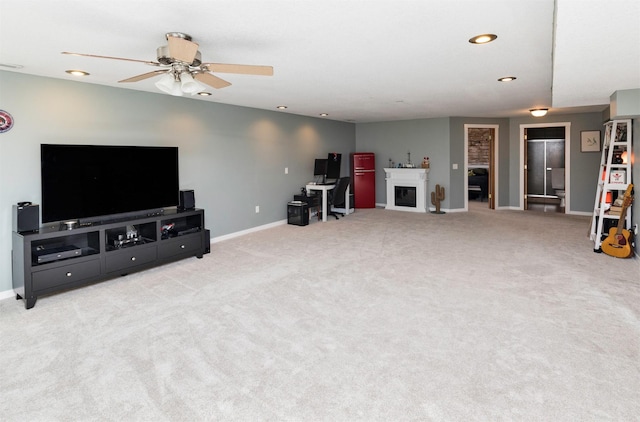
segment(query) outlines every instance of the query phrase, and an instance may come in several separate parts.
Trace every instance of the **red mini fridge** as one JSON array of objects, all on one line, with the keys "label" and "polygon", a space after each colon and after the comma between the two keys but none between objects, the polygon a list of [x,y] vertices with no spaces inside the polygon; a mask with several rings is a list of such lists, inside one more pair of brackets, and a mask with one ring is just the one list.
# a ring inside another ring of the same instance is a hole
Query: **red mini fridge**
[{"label": "red mini fridge", "polygon": [[375,153],[353,153],[351,156],[351,191],[354,195],[355,208],[375,208]]}]

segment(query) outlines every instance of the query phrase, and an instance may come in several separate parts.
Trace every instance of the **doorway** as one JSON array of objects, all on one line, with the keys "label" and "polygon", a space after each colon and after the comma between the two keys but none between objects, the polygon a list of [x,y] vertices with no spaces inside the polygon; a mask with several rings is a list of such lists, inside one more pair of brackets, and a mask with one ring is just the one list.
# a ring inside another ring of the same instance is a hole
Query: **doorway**
[{"label": "doorway", "polygon": [[531,210],[566,213],[569,209],[569,147],[570,123],[548,124],[534,125],[521,125],[521,192],[521,208],[525,210]]},{"label": "doorway", "polygon": [[473,201],[474,207],[480,206],[495,210],[498,196],[496,185],[498,178],[498,169],[496,164],[498,160],[499,125],[473,124],[465,124],[464,153],[465,157],[464,176],[464,209],[468,212],[470,201]]}]

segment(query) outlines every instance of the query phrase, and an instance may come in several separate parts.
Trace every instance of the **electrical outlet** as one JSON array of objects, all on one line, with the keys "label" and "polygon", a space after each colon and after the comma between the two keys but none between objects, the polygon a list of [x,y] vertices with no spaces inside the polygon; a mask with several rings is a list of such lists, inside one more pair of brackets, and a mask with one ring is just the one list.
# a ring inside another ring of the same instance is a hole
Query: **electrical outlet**
[{"label": "electrical outlet", "polygon": [[255,206],[255,212],[258,213],[260,212],[260,208],[259,206]]},{"label": "electrical outlet", "polygon": [[288,175],[289,171],[288,166],[287,168],[286,166],[284,171],[286,175],[287,173]]}]

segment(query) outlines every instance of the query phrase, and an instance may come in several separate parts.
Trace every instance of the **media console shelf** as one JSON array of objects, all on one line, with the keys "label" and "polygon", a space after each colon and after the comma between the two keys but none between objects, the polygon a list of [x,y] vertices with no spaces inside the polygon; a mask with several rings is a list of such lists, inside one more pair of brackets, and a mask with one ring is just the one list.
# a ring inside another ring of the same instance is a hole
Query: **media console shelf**
[{"label": "media console shelf", "polygon": [[32,308],[40,296],[154,267],[169,262],[194,256],[201,259],[209,250],[209,236],[205,228],[204,211],[200,209],[183,211],[168,209],[163,214],[85,225],[69,230],[58,225],[41,227],[39,231],[21,233],[13,232],[12,254],[13,287],[17,299],[24,299],[26,309]]}]

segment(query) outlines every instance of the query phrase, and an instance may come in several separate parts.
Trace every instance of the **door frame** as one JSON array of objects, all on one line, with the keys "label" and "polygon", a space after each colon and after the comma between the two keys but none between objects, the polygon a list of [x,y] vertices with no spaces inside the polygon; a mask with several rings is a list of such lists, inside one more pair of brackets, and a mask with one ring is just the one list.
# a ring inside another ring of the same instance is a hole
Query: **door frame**
[{"label": "door frame", "polygon": [[526,170],[525,129],[529,128],[552,127],[565,127],[565,173],[565,214],[570,213],[570,163],[571,139],[571,122],[559,122],[553,123],[526,124],[520,124],[519,133],[520,131],[519,142],[520,154],[518,175],[519,179],[519,210],[525,210],[525,188]]},{"label": "door frame", "polygon": [[494,138],[490,142],[489,182],[488,203],[489,209],[494,209],[498,203],[498,170],[499,132],[499,124],[464,124],[464,211],[468,211],[468,152],[469,140],[468,135],[469,129],[475,128],[490,129],[494,129]]}]

